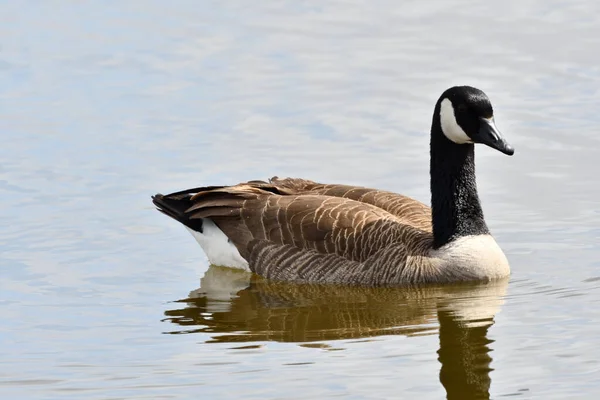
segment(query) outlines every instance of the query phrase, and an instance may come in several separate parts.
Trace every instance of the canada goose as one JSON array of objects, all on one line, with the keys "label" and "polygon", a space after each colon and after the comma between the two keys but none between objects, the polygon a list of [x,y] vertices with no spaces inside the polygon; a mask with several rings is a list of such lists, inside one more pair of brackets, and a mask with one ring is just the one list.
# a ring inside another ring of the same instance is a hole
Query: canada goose
[{"label": "canada goose", "polygon": [[322,184],[302,179],[283,179],[273,178],[268,181],[251,181],[232,186],[215,186],[190,189],[166,195],[157,194],[151,198],[160,211],[185,225],[196,238],[212,264],[246,269],[270,279],[300,283],[325,283],[367,285],[393,285],[488,280],[509,276],[510,270],[507,259],[491,235],[485,222],[476,187],[474,156],[474,143],[482,143],[510,156],[515,152],[496,128],[492,106],[487,96],[480,90],[466,85],[447,89],[436,103],[432,121],[430,147],[431,208],[409,197],[385,191],[345,185]]}]

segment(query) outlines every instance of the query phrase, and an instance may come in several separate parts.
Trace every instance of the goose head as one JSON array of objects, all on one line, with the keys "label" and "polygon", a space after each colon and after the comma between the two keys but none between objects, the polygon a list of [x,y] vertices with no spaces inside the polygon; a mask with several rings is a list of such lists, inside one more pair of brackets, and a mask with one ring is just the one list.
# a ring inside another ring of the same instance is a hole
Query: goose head
[{"label": "goose head", "polygon": [[439,126],[443,135],[452,142],[460,145],[465,144],[481,143],[508,155],[514,155],[514,148],[507,142],[498,129],[495,124],[492,105],[487,95],[482,91],[473,87],[465,86],[455,86],[445,91],[438,101],[434,118],[439,118]]}]

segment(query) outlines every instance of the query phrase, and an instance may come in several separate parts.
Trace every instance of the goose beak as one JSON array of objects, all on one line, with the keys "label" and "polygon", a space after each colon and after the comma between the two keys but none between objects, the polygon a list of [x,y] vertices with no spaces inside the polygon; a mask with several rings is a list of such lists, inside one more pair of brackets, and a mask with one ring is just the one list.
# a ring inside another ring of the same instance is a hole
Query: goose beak
[{"label": "goose beak", "polygon": [[480,128],[477,134],[473,139],[476,143],[480,143],[484,144],[505,154],[512,156],[514,153],[514,149],[505,139],[497,128],[493,117],[489,118],[480,118]]}]

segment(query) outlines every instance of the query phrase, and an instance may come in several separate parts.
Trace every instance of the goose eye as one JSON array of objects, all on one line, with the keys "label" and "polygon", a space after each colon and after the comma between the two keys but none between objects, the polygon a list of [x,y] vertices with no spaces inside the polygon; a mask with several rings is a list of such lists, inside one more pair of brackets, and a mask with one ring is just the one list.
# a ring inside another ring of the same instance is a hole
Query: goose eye
[{"label": "goose eye", "polygon": [[457,111],[461,113],[466,112],[467,110],[467,106],[464,104],[459,104],[457,107]]}]

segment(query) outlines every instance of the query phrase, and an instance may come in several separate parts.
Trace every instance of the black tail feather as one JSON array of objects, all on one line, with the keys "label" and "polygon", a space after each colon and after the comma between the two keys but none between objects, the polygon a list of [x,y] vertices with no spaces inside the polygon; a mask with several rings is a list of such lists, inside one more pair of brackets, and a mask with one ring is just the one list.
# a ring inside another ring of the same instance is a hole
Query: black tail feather
[{"label": "black tail feather", "polygon": [[155,194],[152,198],[153,203],[159,211],[168,216],[183,224],[191,229],[201,233],[203,233],[203,224],[202,219],[189,219],[190,215],[185,213],[186,210],[190,208],[193,204],[190,199],[191,199],[191,195],[183,196],[174,196],[175,198],[171,197],[171,195],[165,196],[161,194]]}]

